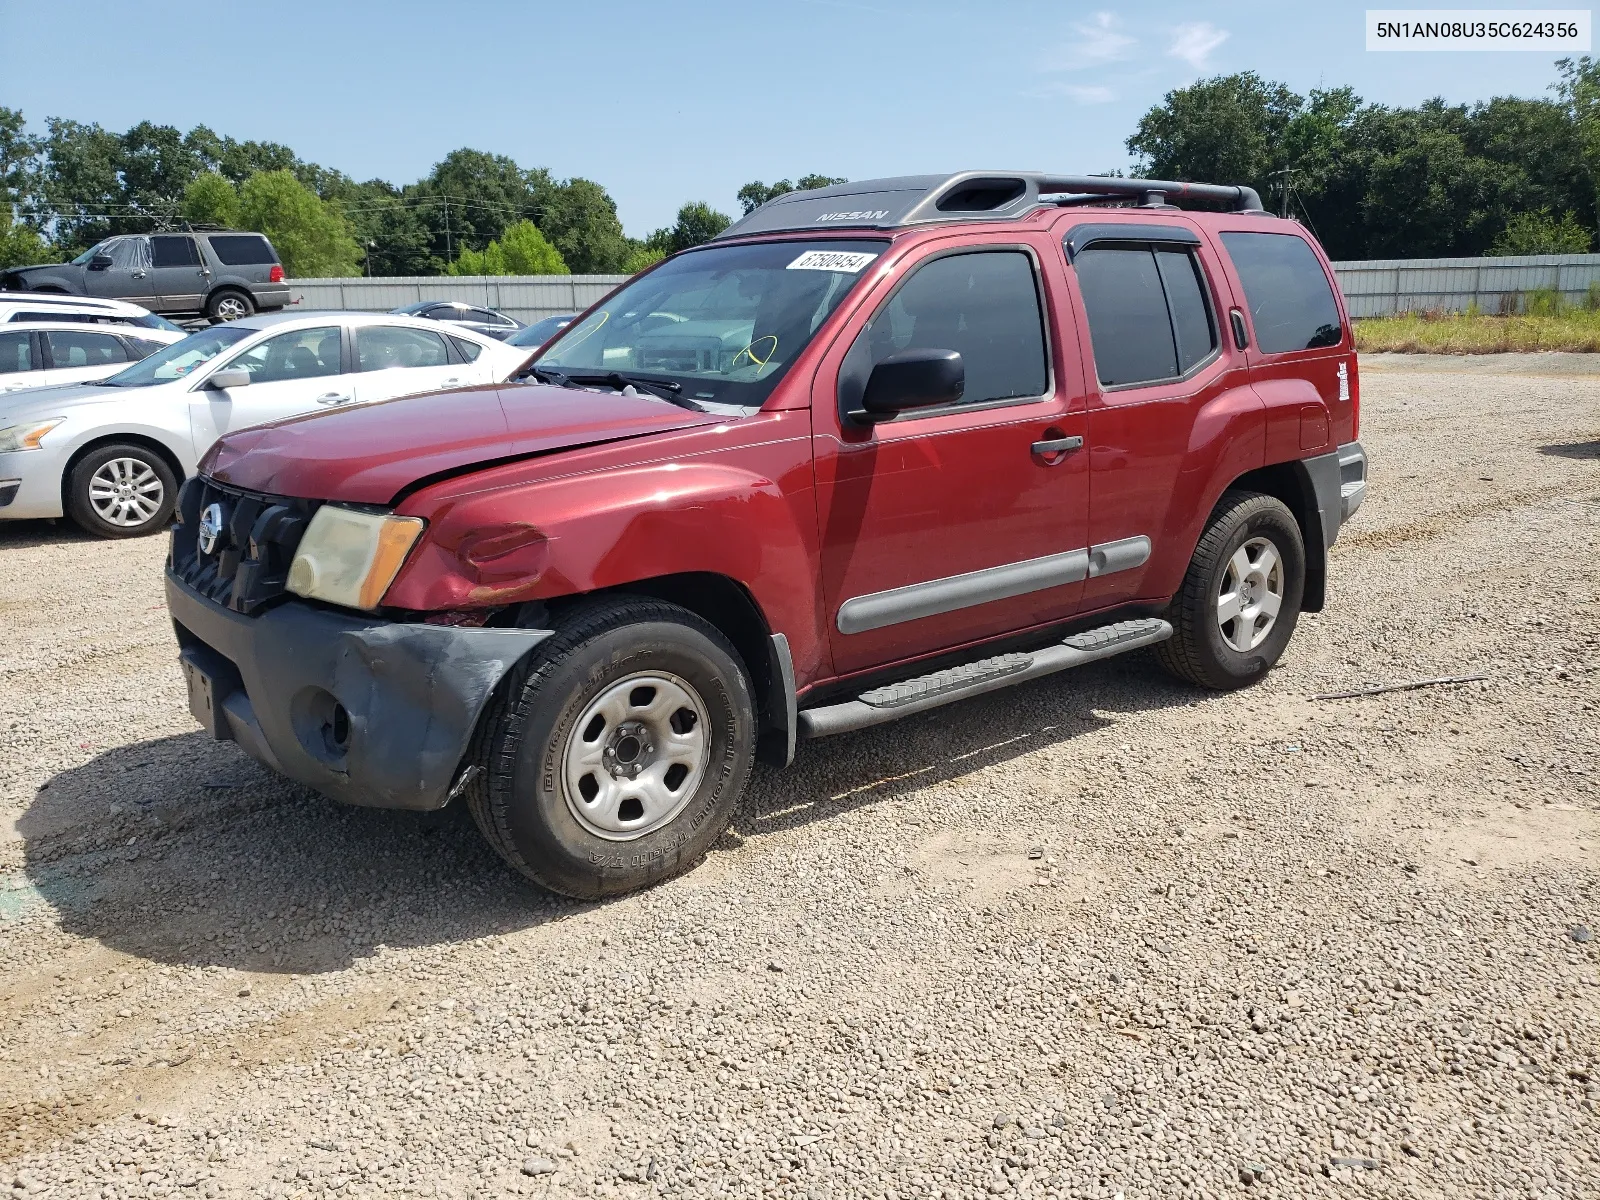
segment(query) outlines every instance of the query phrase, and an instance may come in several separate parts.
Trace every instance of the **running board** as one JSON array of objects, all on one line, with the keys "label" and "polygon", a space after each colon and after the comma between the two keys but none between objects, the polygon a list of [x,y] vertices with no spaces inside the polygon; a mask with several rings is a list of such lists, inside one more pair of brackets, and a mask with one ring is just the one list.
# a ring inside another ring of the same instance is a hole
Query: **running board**
[{"label": "running board", "polygon": [[1173,633],[1170,623],[1157,617],[1119,622],[1073,635],[1056,644],[1037,651],[1003,654],[867,691],[854,700],[798,712],[798,737],[806,740],[869,727],[1167,640]]}]

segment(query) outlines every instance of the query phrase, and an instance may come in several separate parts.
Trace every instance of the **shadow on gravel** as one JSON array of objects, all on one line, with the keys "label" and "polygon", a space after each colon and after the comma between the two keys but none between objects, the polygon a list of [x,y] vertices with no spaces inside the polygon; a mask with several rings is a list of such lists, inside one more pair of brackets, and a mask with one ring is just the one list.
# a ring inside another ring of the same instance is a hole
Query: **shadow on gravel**
[{"label": "shadow on gravel", "polygon": [[55,521],[43,520],[0,521],[0,551],[12,549],[61,544],[80,544],[98,543],[100,539],[86,533],[71,521],[64,518]]},{"label": "shadow on gravel", "polygon": [[[481,839],[462,804],[432,814],[343,807],[258,766],[235,747],[196,732],[112,749],[49,780],[19,820],[27,873],[0,894],[0,916],[12,917],[41,902],[54,908],[64,931],[152,961],[307,974],[341,969],[384,948],[446,944],[542,924],[595,907],[546,894],[506,868]],[[883,727],[803,747],[791,771],[758,770],[735,827],[746,838],[796,827],[938,783],[1113,723],[1120,714],[1187,705],[1198,695],[1166,678],[1146,655],[1135,655],[1062,674]]]},{"label": "shadow on gravel", "polygon": [[1553,444],[1540,447],[1540,453],[1550,456],[1579,460],[1600,460],[1600,439],[1590,441],[1564,444]]}]

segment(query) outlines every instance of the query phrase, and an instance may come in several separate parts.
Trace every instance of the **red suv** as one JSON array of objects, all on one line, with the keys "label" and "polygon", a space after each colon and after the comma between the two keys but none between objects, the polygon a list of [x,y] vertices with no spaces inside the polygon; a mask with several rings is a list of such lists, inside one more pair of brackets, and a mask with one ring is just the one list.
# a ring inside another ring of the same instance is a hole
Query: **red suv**
[{"label": "red suv", "polygon": [[419,396],[246,429],[221,439],[181,494],[166,583],[194,713],[214,736],[340,801],[427,810],[463,796],[486,837],[514,868],[547,888],[583,898],[626,892],[692,867],[732,818],[755,757],[789,763],[797,741],[859,729],[1143,646],[1192,684],[1225,690],[1255,681],[1281,657],[1300,613],[1324,605],[1328,548],[1365,491],[1353,338],[1324,254],[1300,225],[1265,214],[1250,188],[1100,178],[974,172],[860,182],[777,197],[707,245],[663,261],[579,317],[510,384]]}]

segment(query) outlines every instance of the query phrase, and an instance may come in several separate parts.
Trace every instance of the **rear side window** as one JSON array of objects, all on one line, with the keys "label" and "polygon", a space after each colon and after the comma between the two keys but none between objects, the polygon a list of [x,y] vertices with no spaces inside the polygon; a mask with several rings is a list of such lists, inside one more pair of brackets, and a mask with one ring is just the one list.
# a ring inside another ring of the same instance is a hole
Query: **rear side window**
[{"label": "rear side window", "polygon": [[96,366],[129,362],[129,354],[121,339],[110,334],[72,331],[46,331],[44,335],[49,347],[49,357],[56,368]]},{"label": "rear side window", "polygon": [[869,333],[873,364],[903,350],[928,348],[959,351],[966,375],[962,404],[1040,396],[1046,392],[1048,375],[1040,303],[1030,256],[1018,251],[985,251],[941,257],[921,266],[872,321]]},{"label": "rear side window", "polygon": [[34,369],[30,335],[25,332],[0,333],[0,374],[27,371]]},{"label": "rear side window", "polygon": [[1200,267],[1193,254],[1184,248],[1125,246],[1091,246],[1076,255],[1073,262],[1087,313],[1097,374],[1102,386],[1124,386],[1179,378],[1208,357],[1217,346],[1215,323]]},{"label": "rear side window", "polygon": [[211,249],[221,263],[228,266],[265,265],[276,264],[278,260],[267,240],[260,235],[212,235],[209,239]]},{"label": "rear side window", "polygon": [[152,257],[152,265],[157,268],[199,265],[201,261],[193,238],[188,236],[159,235],[151,237]]},{"label": "rear side window", "polygon": [[1335,346],[1343,339],[1336,299],[1320,263],[1306,241],[1292,234],[1229,232],[1220,235],[1243,285],[1259,348],[1266,354]]},{"label": "rear side window", "polygon": [[473,362],[482,353],[482,347],[477,344],[466,339],[452,336],[451,340],[465,362]]},{"label": "rear side window", "polygon": [[446,366],[449,360],[443,337],[431,331],[389,326],[365,326],[356,330],[356,345],[359,371],[366,372],[387,369]]}]

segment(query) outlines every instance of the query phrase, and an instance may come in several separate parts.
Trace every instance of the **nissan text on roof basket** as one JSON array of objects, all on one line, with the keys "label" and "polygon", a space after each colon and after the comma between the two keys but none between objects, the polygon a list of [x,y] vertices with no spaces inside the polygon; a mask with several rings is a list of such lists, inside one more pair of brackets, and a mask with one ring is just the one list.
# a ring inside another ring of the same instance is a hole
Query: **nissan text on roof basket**
[{"label": "nissan text on roof basket", "polygon": [[494,849],[529,879],[570,896],[601,897],[645,886],[693,867],[731,819],[755,758],[787,765],[801,742],[929,712],[959,723],[966,698],[1147,646],[1171,673],[1201,688],[1234,689],[1256,681],[1283,655],[1300,613],[1325,604],[1329,546],[1365,496],[1356,360],[1348,321],[1322,250],[1299,224],[1267,215],[1250,188],[1026,173],[971,173],[866,181],[778,197],[714,239],[631,279],[544,345],[512,383],[334,411],[227,434],[182,491],[165,584],[194,714],[213,736],[342,802],[419,810],[463,800]]}]

